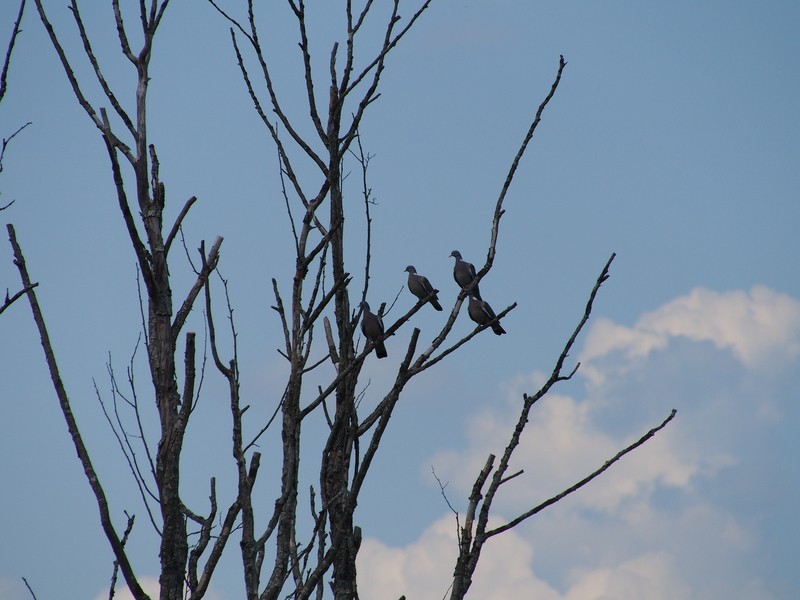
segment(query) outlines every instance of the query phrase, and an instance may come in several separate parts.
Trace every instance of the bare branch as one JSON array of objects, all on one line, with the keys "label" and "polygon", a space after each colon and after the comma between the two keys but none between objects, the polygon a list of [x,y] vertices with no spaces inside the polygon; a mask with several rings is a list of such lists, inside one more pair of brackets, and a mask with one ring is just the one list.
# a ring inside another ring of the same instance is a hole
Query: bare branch
[{"label": "bare branch", "polygon": [[198,294],[206,283],[211,273],[216,267],[219,257],[219,249],[223,240],[222,236],[217,236],[207,256],[203,256],[204,261],[203,266],[195,282],[177,313],[172,325],[173,336],[176,337],[182,328]]},{"label": "bare branch", "polygon": [[291,340],[286,313],[281,295],[278,288],[278,284],[276,279],[272,277],[273,290],[276,301],[276,305],[272,307],[279,315],[283,329],[286,352],[285,356],[288,360],[288,355],[291,351]]},{"label": "bare branch", "polygon": [[188,212],[197,199],[196,196],[192,196],[187,200],[176,219],[170,232],[169,233],[165,242],[165,254],[168,254],[170,247]]},{"label": "bare branch", "polygon": [[[405,27],[396,35],[392,37],[393,26],[399,20],[398,11],[399,2],[395,0],[394,7],[387,29],[386,39],[380,52],[344,90],[342,96],[349,94],[373,69],[377,70],[371,87],[376,89],[386,56],[399,42],[402,39],[432,2],[432,0],[427,0],[412,16]],[[359,19],[357,27],[359,27],[371,5],[370,1]]]},{"label": "bare branch", "polygon": [[480,281],[492,267],[495,257],[500,221],[504,213],[503,204],[520,162],[538,126],[545,109],[554,95],[560,83],[563,71],[567,63],[562,55],[559,59],[559,65],[555,78],[547,95],[540,104],[525,136],[512,162],[496,203],[491,230],[490,242],[488,250],[486,263],[476,274],[474,286]]},{"label": "bare branch", "polygon": [[7,48],[5,57],[0,75],[0,102],[3,99],[7,90],[7,79],[12,53],[15,46],[18,34],[22,31],[20,26],[25,7],[26,0],[21,0],[17,16],[13,26],[12,33]]},{"label": "bare branch", "polygon": [[493,499],[507,471],[511,457],[518,444],[523,431],[527,423],[530,411],[534,404],[541,398],[558,382],[568,379],[575,371],[566,376],[561,373],[564,362],[577,337],[588,320],[595,298],[601,286],[609,277],[609,268],[616,254],[612,254],[599,275],[591,292],[581,319],[579,323],[566,343],[549,378],[541,388],[532,396],[525,394],[523,400],[523,406],[515,428],[504,452],[487,493],[482,509],[479,524],[479,533],[481,527],[485,527]]},{"label": "bare branch", "polygon": [[300,250],[300,244],[294,219],[286,187],[285,176],[287,173],[283,166],[283,159],[279,150],[278,151],[279,172],[282,196],[284,200],[289,222],[294,239],[295,249],[299,256]]},{"label": "bare branch", "polygon": [[[105,494],[92,464],[72,411],[69,399],[63,384],[41,310],[34,290],[30,289],[27,294],[35,322],[37,326],[49,371],[63,415],[88,481],[96,500],[100,514],[101,525],[119,563],[129,589],[136,600],[150,600],[138,583],[121,541],[112,523]],[[24,257],[17,241],[13,225],[8,224],[7,228],[15,259],[15,264],[19,270],[23,286],[30,288],[31,284]]]},{"label": "bare branch", "polygon": [[[441,494],[451,512],[455,515],[457,523],[458,525],[459,518],[459,514],[452,505],[445,492],[445,490],[448,484],[443,484],[441,480],[436,473],[434,468],[435,467],[431,466],[431,471],[433,476],[436,480],[438,485],[439,485]],[[460,530],[458,534],[460,538]],[[457,526],[460,528],[460,525]]]},{"label": "bare branch", "polygon": [[17,300],[31,290],[38,286],[38,283],[34,283],[29,286],[25,287],[10,297],[7,290],[5,299],[3,303],[0,307],[0,315],[8,308]]},{"label": "bare branch", "polygon": [[497,314],[495,318],[488,322],[482,325],[478,325],[471,333],[465,336],[433,358],[428,359],[432,353],[440,346],[435,342],[422,354],[418,358],[412,367],[415,374],[423,371],[431,367],[439,362],[468,342],[474,337],[483,331],[491,327],[491,325],[499,320],[517,307],[517,303],[515,302]]},{"label": "bare branch", "polygon": [[335,340],[334,340],[331,326],[330,321],[326,315],[323,320],[324,328],[329,351],[329,355],[334,365],[338,370],[339,357],[336,348]]},{"label": "bare branch", "polygon": [[[109,600],[113,600],[115,593],[116,585],[119,569],[119,563],[115,559],[113,566],[112,576],[109,588]],[[135,520],[135,515],[129,515],[126,511],[125,513],[128,520],[126,528],[123,534],[121,542],[124,547],[132,531]]]},{"label": "bare branch", "polygon": [[[256,28],[251,11],[250,28],[250,34],[246,36],[250,43],[258,60],[271,103],[273,112],[277,115],[281,123],[294,141],[318,167],[323,174],[327,175],[327,167],[321,158],[299,134],[292,125],[282,108],[275,91],[271,73],[258,40]],[[269,130],[274,140],[278,143],[277,131],[265,114],[257,95],[250,81],[249,74],[244,64],[243,58],[237,44],[235,33],[232,28],[231,35],[241,72],[258,113]],[[285,152],[281,153],[286,156]]]},{"label": "bare branch", "polygon": [[[19,127],[16,131],[7,138],[3,138],[0,147],[0,174],[3,170],[3,160],[7,146],[12,140],[15,137],[24,129],[32,124],[31,122],[28,122],[23,125]],[[13,204],[13,200],[12,202],[0,208],[2,210]]]},{"label": "bare branch", "polygon": [[111,163],[113,179],[118,198],[118,202],[137,260],[149,297],[153,297],[155,293],[152,264],[152,256],[145,246],[139,234],[129,203],[117,154],[107,135],[104,140]]},{"label": "bare branch", "polygon": [[34,600],[38,600],[31,586],[25,577],[21,577],[26,587]]},{"label": "bare branch", "polygon": [[300,0],[294,11],[298,21],[298,26],[301,40],[299,44],[303,58],[305,81],[311,119],[321,140],[325,143],[329,141],[322,125],[315,99],[313,77],[311,62],[311,58],[306,28],[305,9],[304,1]]},{"label": "bare branch", "polygon": [[206,321],[213,359],[216,366],[220,373],[227,378],[233,377],[229,368],[223,364],[218,352],[216,340],[216,332],[211,304],[211,299],[210,282],[206,279],[205,292],[205,309]]},{"label": "bare branch", "polygon": [[413,357],[420,332],[419,328],[414,328],[407,351],[400,365],[393,387],[379,405],[374,412],[378,414],[377,425],[364,455],[362,464],[357,468],[353,478],[351,496],[354,502],[365,480],[373,459],[376,453],[395,406],[405,385],[412,376],[408,369]]},{"label": "bare branch", "polygon": [[345,277],[342,279],[334,283],[330,290],[326,293],[314,309],[312,313],[304,318],[303,326],[301,330],[301,334],[309,330],[319,317],[322,311],[323,311],[339,290],[347,286],[351,280],[349,273],[344,273]]},{"label": "bare branch", "polygon": [[131,164],[135,164],[135,158],[129,147],[123,143],[112,134],[107,120],[101,119],[94,108],[84,95],[70,63],[59,41],[52,25],[49,21],[42,5],[42,0],[34,0],[42,22],[58,55],[77,100],[81,106],[112,147],[121,150]]},{"label": "bare branch", "polygon": [[[93,50],[88,35],[84,26],[76,0],[71,0],[70,8],[78,28],[80,37],[83,44],[86,55],[94,71],[97,80],[106,96],[117,114],[123,122],[132,136],[136,137],[137,132],[132,121],[119,102],[113,92],[110,88],[103,74]],[[110,132],[110,126],[106,130]]]},{"label": "bare branch", "polygon": [[[94,381],[95,393],[105,418],[111,429],[124,456],[139,492],[151,523],[155,531],[160,534],[161,532],[149,504],[148,497],[158,502],[158,498],[149,488],[140,470],[135,452],[132,446],[117,409],[116,395],[118,391],[109,356],[107,367],[111,381],[111,389],[114,400],[114,410],[116,418],[116,425],[109,414],[96,383]],[[146,448],[146,442],[143,435],[142,440]],[[136,412],[138,418],[138,408],[134,408]],[[139,421],[140,430],[141,432],[141,421]]]},{"label": "bare branch", "polygon": [[616,462],[626,455],[642,445],[654,436],[668,424],[676,415],[677,410],[673,408],[670,414],[660,425],[651,429],[638,440],[617,453],[615,456],[608,460],[600,467],[578,482],[565,490],[503,525],[488,531],[484,534],[486,538],[499,534],[512,528],[525,520],[564,498],[587,484],[608,469]]},{"label": "bare branch", "polygon": [[[374,343],[369,342],[357,356],[353,357],[346,367],[340,370],[337,375],[325,389],[308,405],[302,409],[301,417],[304,418],[315,409],[331,394],[335,391],[342,380],[353,372],[357,372],[367,355],[371,352],[374,347]],[[402,316],[386,330],[382,339],[384,340],[390,337],[419,310],[426,304],[427,298],[418,301],[407,313]]]},{"label": "bare branch", "polygon": [[112,5],[115,17],[118,35],[123,53],[126,57],[133,65],[137,65],[137,58],[133,53],[127,38],[120,8],[119,0],[112,0]]}]

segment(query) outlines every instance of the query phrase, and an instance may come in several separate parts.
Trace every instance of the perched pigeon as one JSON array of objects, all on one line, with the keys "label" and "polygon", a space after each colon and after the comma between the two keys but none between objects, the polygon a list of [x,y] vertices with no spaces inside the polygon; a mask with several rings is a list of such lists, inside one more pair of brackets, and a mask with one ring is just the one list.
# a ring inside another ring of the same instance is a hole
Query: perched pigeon
[{"label": "perched pigeon", "polygon": [[[463,260],[459,251],[455,250],[451,252],[450,256],[455,258],[455,262],[453,274],[456,282],[462,289],[466,288],[474,279],[476,275],[474,265]],[[470,291],[479,301],[481,298],[478,285],[475,285]]]},{"label": "perched pigeon", "polygon": [[425,276],[417,274],[414,266],[410,265],[406,267],[405,271],[409,273],[408,280],[408,288],[414,295],[420,299],[424,299],[434,292],[428,302],[432,305],[435,310],[440,311],[444,310],[440,304],[436,293],[429,281]]},{"label": "perched pigeon", "polygon": [[384,333],[384,326],[382,320],[379,316],[372,313],[367,302],[361,302],[360,306],[363,310],[361,325],[362,332],[366,338],[374,344],[376,355],[379,359],[387,357],[387,353],[382,337]]},{"label": "perched pigeon", "polygon": [[[471,293],[468,308],[468,312],[471,319],[480,325],[486,324],[497,316],[488,303],[480,299],[475,298]],[[498,320],[491,324],[492,331],[497,335],[501,335],[506,333]]]}]

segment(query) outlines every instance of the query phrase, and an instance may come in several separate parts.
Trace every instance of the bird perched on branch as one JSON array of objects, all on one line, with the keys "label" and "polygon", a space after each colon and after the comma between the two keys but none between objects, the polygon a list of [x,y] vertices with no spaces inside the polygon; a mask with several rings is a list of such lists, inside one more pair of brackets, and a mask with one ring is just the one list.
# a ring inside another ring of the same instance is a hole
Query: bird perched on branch
[{"label": "bird perched on branch", "polygon": [[[457,284],[463,289],[470,285],[476,276],[476,271],[474,265],[463,260],[459,251],[453,249],[450,256],[455,258],[453,275]],[[479,301],[481,298],[478,285],[475,285],[470,291]]]},{"label": "bird perched on branch", "polygon": [[[484,325],[496,318],[496,314],[487,302],[477,298],[471,292],[468,307],[468,313],[471,319],[480,325]],[[491,324],[491,328],[496,335],[501,335],[507,333],[500,324],[499,319]]]},{"label": "bird perched on branch", "polygon": [[417,273],[414,266],[410,265],[406,267],[405,271],[409,273],[408,278],[408,288],[415,296],[421,300],[427,297],[433,292],[428,301],[432,305],[435,310],[439,311],[443,310],[438,300],[436,292],[426,277]]},{"label": "bird perched on branch", "polygon": [[367,339],[374,344],[376,356],[380,359],[388,356],[383,340],[381,339],[384,334],[384,326],[381,318],[370,311],[369,304],[364,301],[359,305],[363,310],[361,325],[362,332]]}]

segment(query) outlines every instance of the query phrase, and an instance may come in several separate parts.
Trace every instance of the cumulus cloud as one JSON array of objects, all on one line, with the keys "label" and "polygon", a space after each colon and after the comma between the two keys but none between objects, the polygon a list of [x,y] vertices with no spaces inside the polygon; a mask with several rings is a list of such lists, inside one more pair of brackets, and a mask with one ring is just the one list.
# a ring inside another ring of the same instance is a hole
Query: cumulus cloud
[{"label": "cumulus cloud", "polygon": [[648,553],[611,567],[576,570],[572,576],[575,582],[565,595],[563,600],[607,600],[631,598],[647,598],[653,600],[678,600],[694,598],[689,588],[682,580],[671,557],[664,553]]},{"label": "cumulus cloud", "polygon": [[23,585],[20,581],[8,579],[0,576],[0,597],[4,600],[21,600],[28,591],[23,591]]},{"label": "cumulus cloud", "polygon": [[[640,431],[626,439],[619,439],[601,430],[591,419],[591,405],[563,395],[550,394],[535,407],[535,416],[528,425],[515,452],[516,458],[510,470],[524,469],[525,474],[506,484],[507,493],[499,496],[502,506],[521,512],[530,507],[521,505],[519,499],[538,502],[558,493],[591,472],[644,432]],[[579,494],[576,501],[594,509],[615,510],[624,500],[649,491],[657,484],[672,486],[687,486],[698,467],[683,460],[675,452],[668,432],[663,432],[592,484],[592,494]],[[517,418],[521,392],[510,391],[508,401],[501,410],[489,409],[474,416],[469,423],[467,434],[468,446],[466,451],[447,450],[429,459],[440,478],[452,482],[462,491],[468,490],[490,452],[498,454],[506,445]]]},{"label": "cumulus cloud", "polygon": [[[410,598],[439,599],[447,596],[457,553],[457,535],[455,517],[450,514],[433,523],[417,540],[402,548],[392,548],[375,539],[365,539],[358,556],[359,585],[361,597],[377,600],[395,600],[403,594]],[[469,595],[486,600],[504,600],[510,598],[532,597],[555,600],[560,597],[548,584],[536,578],[531,569],[533,550],[529,543],[513,531],[489,542],[491,550],[484,551]]]},{"label": "cumulus cloud", "polygon": [[[773,440],[789,433],[782,419],[758,419],[765,405],[776,414],[793,414],[786,404],[797,378],[790,366],[800,358],[800,301],[758,285],[749,291],[716,292],[699,288],[642,315],[631,328],[600,318],[593,323],[579,357],[586,386],[579,386],[578,395],[548,394],[534,409],[511,465],[511,472],[524,468],[524,474],[503,485],[494,508],[512,517],[570,486],[659,422],[677,402],[678,420],[586,487],[518,529],[527,536],[491,543],[484,567],[496,586],[504,580],[504,569],[528,591],[501,589],[499,597],[538,597],[561,600],[594,600],[638,597],[675,599],[702,597],[777,598],[780,586],[763,575],[770,569],[757,564],[769,550],[757,529],[778,519],[766,506],[761,512],[752,483],[756,477],[762,490],[773,486],[774,457],[763,454]],[[537,390],[546,377],[541,373],[521,374],[501,387],[500,399],[468,420],[464,447],[440,451],[423,465],[426,471],[432,463],[452,500],[465,498],[489,453],[501,454],[517,421],[522,394]],[[439,531],[436,548],[427,557],[447,556],[449,569],[455,554],[454,532],[439,528],[445,521],[433,525],[420,539],[403,548],[379,547],[374,560],[385,558],[397,567],[394,580],[402,593],[415,589],[416,571],[407,568]],[[545,553],[538,556],[528,539],[535,539]],[[473,596],[492,598],[489,588]],[[419,597],[436,597],[421,591]]]},{"label": "cumulus cloud", "polygon": [[800,301],[763,286],[755,286],[748,292],[740,290],[720,292],[699,288],[641,316],[633,327],[618,325],[607,319],[597,319],[591,327],[580,358],[584,366],[582,373],[596,383],[604,382],[604,376],[596,360],[618,351],[628,362],[635,363],[645,358],[653,351],[665,348],[672,338],[685,338],[698,342],[709,342],[718,348],[727,350],[748,369],[762,369],[774,364],[783,365],[793,362],[800,354]]},{"label": "cumulus cloud", "polygon": [[[613,387],[613,394],[633,394],[637,397],[616,398],[614,420],[609,428],[608,403],[599,400],[604,383],[640,380],[632,375],[635,369],[651,378],[659,367],[652,359],[654,350],[665,350],[675,337],[710,346],[703,358],[711,360],[715,348],[756,373],[765,366],[800,357],[800,301],[759,285],[750,290],[719,293],[699,288],[641,316],[633,327],[626,327],[601,318],[592,326],[579,357],[583,367],[578,371],[592,384],[581,399],[552,392],[537,404],[517,449],[511,470],[524,469],[525,473],[508,484],[511,497],[544,500],[579,480],[657,423],[649,414],[665,417],[672,405],[652,410],[645,418],[638,411],[643,397],[653,394],[646,380],[637,389]],[[737,463],[736,450],[741,446],[732,439],[767,405],[777,414],[770,398],[759,398],[755,403],[752,383],[748,389],[736,389],[736,381],[708,381],[708,389],[698,389],[696,382],[689,384],[694,398],[682,408],[684,422],[667,428],[591,484],[591,493],[578,493],[577,506],[615,512],[622,503],[648,495],[659,487],[688,489],[697,476],[707,477]],[[502,386],[503,399],[468,420],[465,448],[441,451],[429,460],[442,480],[451,482],[462,492],[469,489],[489,453],[501,454],[517,421],[522,394],[534,391],[545,381],[544,373],[521,374]],[[697,372],[691,358],[677,352],[670,364],[670,377]],[[503,504],[503,509],[519,512],[531,507],[512,503]],[[682,384],[673,379],[667,384],[677,388]]]},{"label": "cumulus cloud", "polygon": [[[159,598],[160,586],[157,577],[142,576],[138,578],[141,587],[150,598]],[[115,591],[114,600],[135,600],[129,589],[124,584],[124,580],[120,574],[118,582],[121,587]],[[220,600],[221,596],[211,588],[204,597],[208,600]],[[106,589],[97,593],[93,600],[108,600],[108,590]]]},{"label": "cumulus cloud", "polygon": [[[647,553],[599,568],[579,568],[571,571],[565,589],[559,591],[535,573],[535,548],[529,540],[512,530],[490,540],[484,549],[468,596],[485,600],[506,600],[510,598],[536,598],[540,600],[604,600],[628,598],[649,598],[655,600],[679,600],[692,597],[673,560],[665,553]],[[446,597],[451,581],[457,546],[456,526],[451,514],[436,521],[416,540],[404,547],[392,548],[375,539],[364,539],[358,559],[360,596],[376,600],[395,600],[403,594],[408,598],[437,600]]]},{"label": "cumulus cloud", "polygon": [[[158,579],[153,577],[144,576],[139,578],[139,583],[143,590],[152,598],[158,598],[160,590]],[[117,600],[133,600],[134,598],[132,594],[127,587],[123,585],[123,587],[115,592],[114,598]],[[94,598],[94,600],[107,600],[108,596],[108,589],[99,592]],[[120,576],[120,580],[124,583],[124,579]]]}]

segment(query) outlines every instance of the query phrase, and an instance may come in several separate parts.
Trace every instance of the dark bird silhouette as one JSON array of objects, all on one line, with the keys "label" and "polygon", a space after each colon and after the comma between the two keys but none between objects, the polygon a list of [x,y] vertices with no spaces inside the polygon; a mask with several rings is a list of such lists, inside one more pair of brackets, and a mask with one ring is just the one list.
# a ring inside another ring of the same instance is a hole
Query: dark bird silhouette
[{"label": "dark bird silhouette", "polygon": [[[455,258],[453,275],[457,284],[463,289],[470,285],[475,278],[476,272],[474,265],[463,260],[459,251],[453,249],[450,256]],[[470,291],[479,301],[481,298],[478,285],[475,285]]]},{"label": "dark bird silhouette", "polygon": [[427,297],[433,292],[433,294],[428,301],[436,311],[443,311],[442,307],[439,302],[436,292],[426,277],[417,273],[414,266],[410,265],[406,267],[405,271],[409,273],[408,278],[408,288],[415,296],[421,300]]},{"label": "dark bird silhouette", "polygon": [[362,332],[367,339],[374,344],[376,356],[380,359],[388,356],[383,340],[381,339],[384,334],[384,326],[382,320],[379,316],[372,313],[367,302],[361,302],[360,306],[363,310],[361,325]]},{"label": "dark bird silhouette", "polygon": [[[483,325],[496,318],[496,315],[488,303],[480,299],[476,298],[471,293],[468,308],[468,313],[471,319],[480,325]],[[496,335],[501,335],[506,333],[498,320],[491,323],[491,328]]]}]

